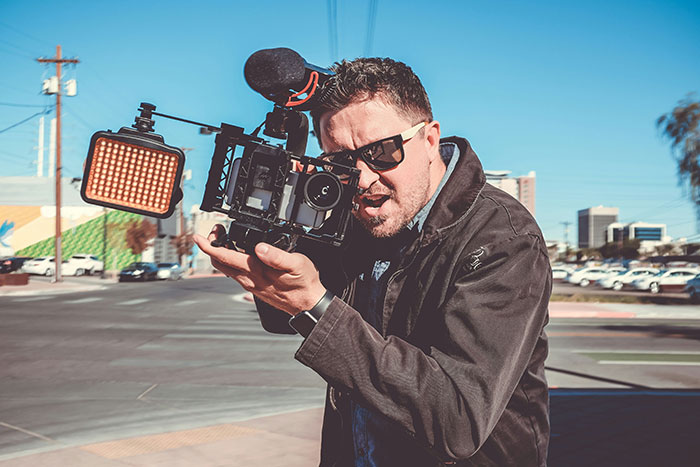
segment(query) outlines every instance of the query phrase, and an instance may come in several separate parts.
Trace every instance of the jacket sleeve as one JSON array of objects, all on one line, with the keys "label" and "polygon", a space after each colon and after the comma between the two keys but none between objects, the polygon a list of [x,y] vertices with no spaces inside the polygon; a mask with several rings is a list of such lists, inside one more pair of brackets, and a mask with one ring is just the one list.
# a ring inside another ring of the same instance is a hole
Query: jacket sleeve
[{"label": "jacket sleeve", "polygon": [[364,321],[357,311],[336,298],[295,355],[298,360],[313,369],[332,385],[351,394],[356,400],[397,423],[420,443],[429,447],[442,460],[457,460],[471,457],[489,436],[502,414],[527,366],[547,318],[547,309],[551,288],[551,273],[548,259],[537,235],[518,235],[491,248],[478,269],[472,270],[466,256],[436,314],[441,332],[426,352],[395,336],[383,337]]}]

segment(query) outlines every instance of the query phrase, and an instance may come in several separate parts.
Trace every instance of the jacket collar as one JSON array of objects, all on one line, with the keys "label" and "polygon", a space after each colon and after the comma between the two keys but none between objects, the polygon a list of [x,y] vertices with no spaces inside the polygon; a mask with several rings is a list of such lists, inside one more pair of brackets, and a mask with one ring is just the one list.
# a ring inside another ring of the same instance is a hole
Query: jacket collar
[{"label": "jacket collar", "polygon": [[486,178],[480,161],[467,140],[459,137],[448,137],[441,139],[441,144],[454,143],[460,151],[452,157],[459,157],[453,172],[440,192],[426,220],[424,227],[424,242],[429,242],[443,229],[453,225],[467,213],[471,208],[486,182]]}]

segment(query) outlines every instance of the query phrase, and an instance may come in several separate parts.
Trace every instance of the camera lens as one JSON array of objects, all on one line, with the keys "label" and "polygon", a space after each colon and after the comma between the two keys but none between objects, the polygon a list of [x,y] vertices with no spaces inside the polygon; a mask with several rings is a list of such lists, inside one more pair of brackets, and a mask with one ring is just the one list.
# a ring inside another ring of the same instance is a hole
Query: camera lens
[{"label": "camera lens", "polygon": [[337,205],[341,198],[342,192],[342,185],[338,178],[334,175],[328,172],[318,172],[309,177],[304,186],[304,198],[307,204],[314,209],[320,211],[326,211],[331,209]]}]

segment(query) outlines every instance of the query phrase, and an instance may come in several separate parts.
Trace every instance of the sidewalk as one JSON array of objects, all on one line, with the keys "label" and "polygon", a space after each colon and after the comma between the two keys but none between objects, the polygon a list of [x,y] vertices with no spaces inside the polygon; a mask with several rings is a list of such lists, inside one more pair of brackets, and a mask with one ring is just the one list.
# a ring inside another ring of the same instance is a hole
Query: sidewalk
[{"label": "sidewalk", "polygon": [[[700,391],[600,390],[575,390],[553,389],[551,393],[551,422],[552,430],[548,465],[552,467],[627,466],[672,466],[676,467],[695,466],[700,458],[700,445],[697,441],[697,427],[700,420]],[[218,466],[245,467],[256,465],[287,467],[305,467],[318,465],[322,409],[318,408],[220,425],[73,447],[59,448],[53,451],[30,455],[0,462],[3,467],[68,466],[76,467],[157,466],[195,466],[199,467]]]}]

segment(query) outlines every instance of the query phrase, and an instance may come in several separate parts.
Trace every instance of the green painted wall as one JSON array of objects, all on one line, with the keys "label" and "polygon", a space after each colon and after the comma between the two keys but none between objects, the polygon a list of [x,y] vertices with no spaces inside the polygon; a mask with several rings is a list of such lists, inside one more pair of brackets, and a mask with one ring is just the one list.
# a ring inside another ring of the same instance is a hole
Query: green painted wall
[{"label": "green painted wall", "polygon": [[[103,233],[105,216],[104,215],[62,232],[62,257],[65,259],[75,254],[81,253],[94,254],[102,260],[105,249],[103,243]],[[120,252],[110,248],[108,242],[106,250],[107,257],[104,261],[106,270],[110,270],[114,267],[113,262],[116,255],[116,269],[119,270],[132,262],[141,260],[141,255],[133,255],[129,248],[125,246]],[[16,252],[16,256],[27,256],[34,257],[55,255],[55,247],[54,236],[52,236]],[[108,224],[117,223],[122,224],[134,220],[139,220],[143,217],[136,214],[119,211],[111,211],[106,214]]]}]

